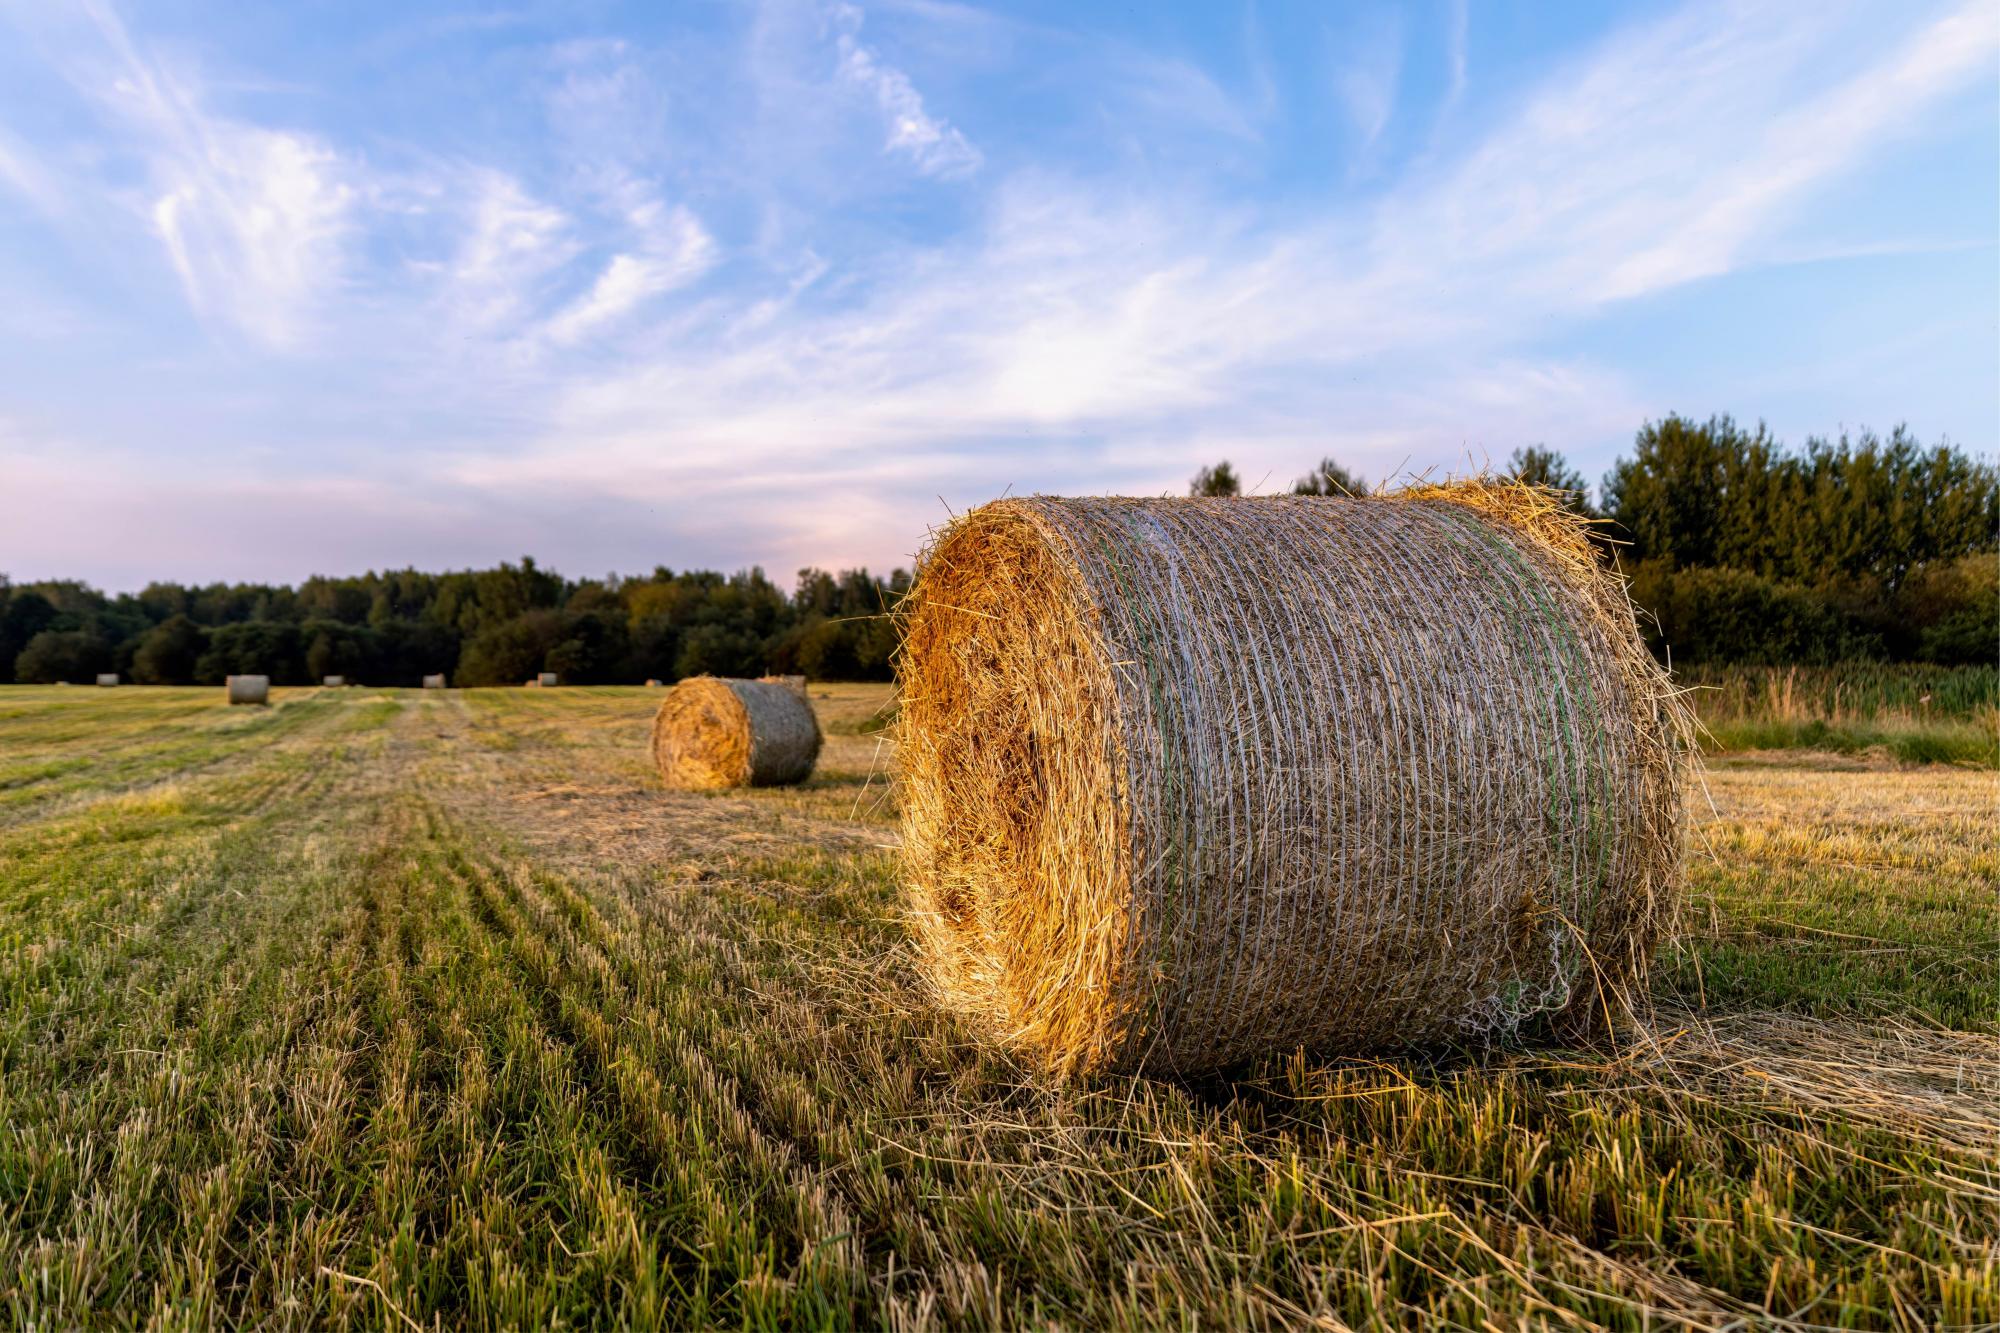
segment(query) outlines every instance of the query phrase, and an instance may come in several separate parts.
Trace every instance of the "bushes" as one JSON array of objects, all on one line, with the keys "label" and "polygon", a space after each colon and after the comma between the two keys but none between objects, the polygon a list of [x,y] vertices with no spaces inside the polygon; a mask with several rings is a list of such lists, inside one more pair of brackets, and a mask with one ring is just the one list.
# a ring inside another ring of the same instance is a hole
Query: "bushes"
[{"label": "bushes", "polygon": [[112,644],[90,631],[45,630],[35,635],[20,652],[14,663],[15,678],[22,683],[45,684],[64,682],[75,684],[91,684],[98,673],[111,671],[113,661]]},{"label": "bushes", "polygon": [[199,660],[209,647],[209,633],[185,614],[175,614],[145,634],[139,641],[131,666],[132,679],[141,684],[171,684],[192,682],[195,678]]},{"label": "bushes", "polygon": [[543,670],[550,651],[562,640],[564,632],[563,617],[552,609],[539,609],[500,622],[475,636],[466,644],[453,679],[462,686],[482,686],[517,684]]},{"label": "bushes", "polygon": [[2000,553],[1985,553],[1930,565],[1913,572],[1897,593],[1894,621],[1900,656],[1912,656],[1939,664],[1990,665],[2000,658]]},{"label": "bushes", "polygon": [[17,659],[30,641],[49,627],[58,614],[53,604],[45,597],[35,591],[14,589],[0,576],[0,682],[17,679]]},{"label": "bushes", "polygon": [[1881,657],[1884,650],[1881,638],[1819,591],[1768,579],[1746,571],[1722,567],[1674,568],[1669,560],[1644,561],[1633,573],[1631,594],[1635,602],[1652,613],[1641,621],[1650,648],[1679,666],[1716,662],[1820,664],[1849,659]]},{"label": "bushes", "polygon": [[222,626],[211,633],[208,648],[195,663],[194,684],[222,684],[229,675],[266,675],[274,685],[304,684],[306,675],[299,627],[278,622],[257,620]]}]

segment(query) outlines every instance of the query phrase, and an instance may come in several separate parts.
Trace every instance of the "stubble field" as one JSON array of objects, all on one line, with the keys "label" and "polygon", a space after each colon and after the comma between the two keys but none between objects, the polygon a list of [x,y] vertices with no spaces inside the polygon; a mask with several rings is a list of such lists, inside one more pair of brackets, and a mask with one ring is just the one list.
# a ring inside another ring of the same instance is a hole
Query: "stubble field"
[{"label": "stubble field", "polygon": [[647,767],[645,733],[657,691],[276,691],[272,709],[222,708],[219,690],[7,688],[0,704],[0,1318],[22,1326],[486,1327],[894,1326],[1829,1326],[1924,1328],[2000,1320],[2000,871],[1994,771],[1801,753],[1711,759],[1682,940],[1660,961],[1650,1033],[1603,1050],[1536,1043],[1331,1062],[1280,1051],[1228,1080],[1045,1086],[926,1003],[901,941],[890,754],[872,730],[886,687],[815,686],[829,747],[808,787],[706,797],[663,792]]}]

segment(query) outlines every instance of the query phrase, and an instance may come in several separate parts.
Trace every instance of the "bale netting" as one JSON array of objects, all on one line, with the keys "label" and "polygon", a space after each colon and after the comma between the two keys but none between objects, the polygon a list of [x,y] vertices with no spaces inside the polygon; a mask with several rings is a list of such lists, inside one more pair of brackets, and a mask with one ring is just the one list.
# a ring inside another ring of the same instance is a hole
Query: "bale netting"
[{"label": "bale netting", "polygon": [[898,747],[911,924],[939,998],[1052,1072],[1211,1072],[1268,1050],[1345,1051],[1506,1032],[1536,1013],[1614,1021],[1642,989],[1650,950],[1674,909],[1682,839],[1688,712],[1640,641],[1622,580],[1596,561],[1585,529],[1546,490],[1472,481],[1369,498],[1007,499],[963,515],[933,539],[904,612]]},{"label": "bale netting", "polygon": [[231,675],[226,678],[227,701],[231,705],[263,705],[268,703],[270,683],[267,675]]},{"label": "bale netting", "polygon": [[698,676],[681,681],[666,694],[656,714],[652,736],[652,755],[668,787],[687,790],[796,783],[810,777],[821,746],[821,734],[814,714],[803,694],[780,682]]}]

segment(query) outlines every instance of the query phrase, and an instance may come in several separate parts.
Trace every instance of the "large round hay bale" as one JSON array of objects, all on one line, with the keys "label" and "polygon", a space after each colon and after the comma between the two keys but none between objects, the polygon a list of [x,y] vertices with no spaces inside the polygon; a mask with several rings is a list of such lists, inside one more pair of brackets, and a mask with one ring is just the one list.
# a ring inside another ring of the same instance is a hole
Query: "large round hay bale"
[{"label": "large round hay bale", "polygon": [[679,682],[667,693],[655,716],[651,745],[658,769],[669,787],[690,790],[801,782],[811,774],[823,740],[815,716],[804,695],[779,682],[697,676]]},{"label": "large round hay bale", "polygon": [[539,688],[552,688],[558,685],[558,677],[556,672],[540,672],[533,683]]},{"label": "large round hay bale", "polygon": [[323,688],[344,688],[346,683],[344,675],[334,674],[323,676]]},{"label": "large round hay bale", "polygon": [[96,678],[96,685],[100,687],[115,687],[119,685],[120,679],[116,673],[97,673]]},{"label": "large round hay bale", "polygon": [[441,673],[425,674],[422,679],[422,688],[427,689],[445,689],[447,685],[446,675]]},{"label": "large round hay bale", "polygon": [[1539,489],[1468,483],[1377,498],[1009,499],[979,508],[945,528],[926,553],[904,620],[898,750],[912,925],[939,996],[1047,1068],[1207,1072],[1268,1050],[1341,1051],[1505,1031],[1535,1013],[1608,1014],[1637,990],[1676,889],[1682,835],[1687,713],[1639,639],[1622,581],[1595,562],[1585,530]]},{"label": "large round hay bale", "polygon": [[270,683],[267,675],[231,675],[226,679],[227,700],[230,705],[263,705],[268,703]]}]

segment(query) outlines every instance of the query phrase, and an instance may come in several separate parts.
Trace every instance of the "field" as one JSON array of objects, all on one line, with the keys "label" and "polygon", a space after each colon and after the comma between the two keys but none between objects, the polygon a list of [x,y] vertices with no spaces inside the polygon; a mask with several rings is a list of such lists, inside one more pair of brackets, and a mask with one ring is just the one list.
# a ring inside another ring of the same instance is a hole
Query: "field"
[{"label": "field", "polygon": [[1608,1050],[1520,1044],[1327,1062],[1281,1051],[1233,1078],[1194,1086],[1140,1079],[1049,1089],[928,1006],[901,942],[888,753],[872,727],[885,687],[814,687],[830,739],[820,774],[805,788],[703,797],[664,793],[646,766],[645,729],[657,691],[277,691],[272,709],[225,709],[218,689],[0,689],[0,1310],[13,1325],[344,1327],[1214,1326],[1929,1327],[2000,1321],[2000,871],[1994,771],[1819,752],[1753,753],[1710,762],[1683,939],[1661,960],[1650,1032]]}]

